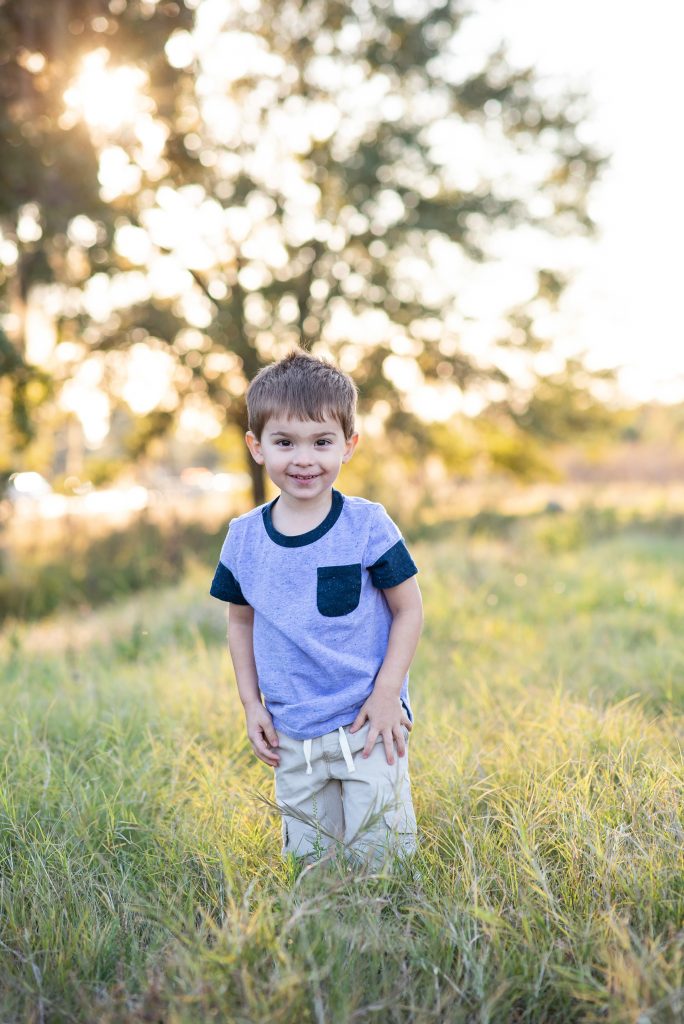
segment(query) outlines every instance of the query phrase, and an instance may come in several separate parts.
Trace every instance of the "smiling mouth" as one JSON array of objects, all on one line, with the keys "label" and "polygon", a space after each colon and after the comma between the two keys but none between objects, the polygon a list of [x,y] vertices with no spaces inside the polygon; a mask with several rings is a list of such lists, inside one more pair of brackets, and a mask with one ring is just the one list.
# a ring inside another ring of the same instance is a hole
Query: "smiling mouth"
[{"label": "smiling mouth", "polygon": [[298,474],[289,474],[292,478],[300,480],[308,480],[317,478],[321,474],[312,474],[308,475]]}]

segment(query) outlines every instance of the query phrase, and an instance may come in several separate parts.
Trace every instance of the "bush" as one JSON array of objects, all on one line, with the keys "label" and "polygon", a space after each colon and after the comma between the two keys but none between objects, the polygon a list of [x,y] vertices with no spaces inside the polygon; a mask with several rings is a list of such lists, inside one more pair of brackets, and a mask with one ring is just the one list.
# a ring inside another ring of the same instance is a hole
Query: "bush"
[{"label": "bush", "polygon": [[142,513],[139,518],[126,528],[96,538],[87,534],[73,535],[59,553],[52,548],[36,547],[13,556],[0,578],[0,622],[7,618],[36,619],[49,614],[59,607],[96,606],[144,588],[173,583],[181,578],[191,559],[211,565],[217,558],[226,528],[208,529],[200,523],[185,523],[175,520],[164,523],[154,522]]}]

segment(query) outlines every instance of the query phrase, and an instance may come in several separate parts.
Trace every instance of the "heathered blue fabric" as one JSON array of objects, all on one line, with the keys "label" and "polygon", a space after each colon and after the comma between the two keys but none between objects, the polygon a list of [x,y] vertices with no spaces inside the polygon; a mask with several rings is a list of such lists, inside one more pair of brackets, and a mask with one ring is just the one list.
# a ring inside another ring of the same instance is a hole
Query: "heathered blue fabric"
[{"label": "heathered blue fabric", "polygon": [[[381,587],[394,586],[418,572],[407,550],[400,531],[381,504],[333,491],[333,503],[327,519],[314,530],[294,538],[279,533],[273,526],[270,511],[277,498],[231,520],[210,593],[221,600],[250,605],[254,608],[254,650],[259,686],[276,728],[294,739],[313,738],[352,722],[373,688],[375,678],[384,659],[392,617]],[[399,694],[412,721],[407,674]]]}]

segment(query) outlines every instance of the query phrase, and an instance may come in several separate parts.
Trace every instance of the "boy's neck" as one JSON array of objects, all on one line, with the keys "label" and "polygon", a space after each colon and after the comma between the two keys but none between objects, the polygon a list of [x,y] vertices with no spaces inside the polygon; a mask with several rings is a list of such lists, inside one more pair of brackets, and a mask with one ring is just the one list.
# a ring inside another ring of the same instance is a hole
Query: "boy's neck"
[{"label": "boy's neck", "polygon": [[298,500],[281,491],[275,503],[271,509],[271,521],[275,529],[280,533],[290,536],[296,536],[314,529],[324,521],[332,508],[332,486],[326,491],[311,500]]}]

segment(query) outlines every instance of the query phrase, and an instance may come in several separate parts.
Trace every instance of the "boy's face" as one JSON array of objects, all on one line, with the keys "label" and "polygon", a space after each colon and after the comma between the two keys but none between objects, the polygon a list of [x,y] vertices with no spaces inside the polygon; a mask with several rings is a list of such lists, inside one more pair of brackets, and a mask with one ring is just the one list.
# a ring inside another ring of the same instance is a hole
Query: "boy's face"
[{"label": "boy's face", "polygon": [[280,417],[272,417],[265,423],[260,442],[250,430],[244,437],[257,464],[264,464],[268,475],[275,485],[295,500],[306,502],[330,489],[338,476],[342,464],[350,460],[358,440],[358,434],[354,433],[350,439],[346,440],[340,423],[333,417],[327,414],[323,421],[303,420]]}]

